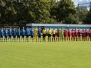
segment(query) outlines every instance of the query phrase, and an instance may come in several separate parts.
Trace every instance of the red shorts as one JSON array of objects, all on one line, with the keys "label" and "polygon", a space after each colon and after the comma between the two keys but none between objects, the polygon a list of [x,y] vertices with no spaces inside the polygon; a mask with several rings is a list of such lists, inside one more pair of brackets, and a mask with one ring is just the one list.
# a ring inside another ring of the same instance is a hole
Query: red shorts
[{"label": "red shorts", "polygon": [[80,37],[80,35],[77,36]]},{"label": "red shorts", "polygon": [[88,36],[91,37],[91,35]]},{"label": "red shorts", "polygon": [[86,36],[82,35],[82,38]]},{"label": "red shorts", "polygon": [[58,35],[57,33],[57,37],[60,37],[59,33]]}]

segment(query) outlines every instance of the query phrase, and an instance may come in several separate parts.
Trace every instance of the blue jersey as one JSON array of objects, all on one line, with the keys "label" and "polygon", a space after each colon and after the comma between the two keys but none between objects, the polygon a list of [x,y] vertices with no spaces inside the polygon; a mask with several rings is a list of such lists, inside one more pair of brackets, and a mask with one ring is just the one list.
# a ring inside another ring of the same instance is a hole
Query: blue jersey
[{"label": "blue jersey", "polygon": [[19,30],[17,30],[17,35],[19,36],[21,31]]},{"label": "blue jersey", "polygon": [[9,28],[9,36],[12,36],[12,32],[13,33],[11,28],[10,30]]},{"label": "blue jersey", "polygon": [[16,30],[13,30],[13,36],[16,36],[16,32],[17,34]]},{"label": "blue jersey", "polygon": [[29,35],[30,34],[29,29],[26,29],[26,35]]},{"label": "blue jersey", "polygon": [[29,34],[31,37],[31,31],[32,31],[31,29]]},{"label": "blue jersey", "polygon": [[41,35],[41,30],[38,30],[38,35]]},{"label": "blue jersey", "polygon": [[8,30],[5,30],[5,36],[8,36],[9,32],[8,34]]},{"label": "blue jersey", "polygon": [[31,30],[31,36],[35,35],[34,34],[34,30]]},{"label": "blue jersey", "polygon": [[22,35],[25,35],[25,30],[24,29],[21,31]]},{"label": "blue jersey", "polygon": [[1,29],[0,31],[0,37],[1,35]]},{"label": "blue jersey", "polygon": [[4,30],[1,30],[1,36],[4,36]]}]

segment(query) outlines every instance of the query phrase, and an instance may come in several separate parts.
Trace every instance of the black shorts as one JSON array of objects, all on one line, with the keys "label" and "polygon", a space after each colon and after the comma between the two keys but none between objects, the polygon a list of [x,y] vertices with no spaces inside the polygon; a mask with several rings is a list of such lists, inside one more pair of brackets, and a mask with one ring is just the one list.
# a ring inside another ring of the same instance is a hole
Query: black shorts
[{"label": "black shorts", "polygon": [[43,34],[43,38],[47,37],[46,36],[46,34]]},{"label": "black shorts", "polygon": [[53,37],[55,37],[55,34],[53,34]]},{"label": "black shorts", "polygon": [[17,35],[17,38],[20,38],[20,35]]},{"label": "black shorts", "polygon": [[51,34],[48,34],[48,37],[51,37]]},{"label": "black shorts", "polygon": [[0,38],[3,38],[3,36],[0,36]]},{"label": "black shorts", "polygon": [[41,38],[41,35],[38,35],[38,38]]},{"label": "black shorts", "polygon": [[33,35],[31,35],[31,38],[33,38]]},{"label": "black shorts", "polygon": [[7,38],[7,36],[4,37]]},{"label": "black shorts", "polygon": [[30,35],[26,35],[26,38],[30,37],[28,36]]},{"label": "black shorts", "polygon": [[9,35],[9,38],[11,38],[11,35]]},{"label": "black shorts", "polygon": [[16,36],[13,36],[13,38],[16,38]]},{"label": "black shorts", "polygon": [[22,35],[22,38],[24,38],[24,35]]}]

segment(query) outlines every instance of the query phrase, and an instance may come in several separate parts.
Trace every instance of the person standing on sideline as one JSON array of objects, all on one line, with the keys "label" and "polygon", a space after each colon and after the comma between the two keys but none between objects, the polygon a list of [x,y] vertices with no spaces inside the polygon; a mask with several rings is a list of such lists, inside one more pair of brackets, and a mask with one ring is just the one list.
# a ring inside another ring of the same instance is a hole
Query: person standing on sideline
[{"label": "person standing on sideline", "polygon": [[49,27],[48,34],[48,42],[51,42],[51,31]]},{"label": "person standing on sideline", "polygon": [[42,29],[38,28],[38,41],[41,42],[41,30]]},{"label": "person standing on sideline", "polygon": [[70,41],[70,36],[71,34],[70,29],[69,27],[67,31],[68,35],[67,40]]},{"label": "person standing on sideline", "polygon": [[10,26],[9,33],[9,40],[11,43],[12,39],[12,34],[13,32]]},{"label": "person standing on sideline", "polygon": [[0,43],[1,41],[1,28],[0,30]]},{"label": "person standing on sideline", "polygon": [[17,38],[20,43],[20,36],[21,32],[20,28],[18,28],[17,33]]},{"label": "person standing on sideline", "polygon": [[1,32],[1,41],[4,42],[4,29],[2,27]]},{"label": "person standing on sideline", "polygon": [[34,39],[34,30],[33,27],[30,31],[31,35],[30,33],[31,37],[31,40],[33,43]]},{"label": "person standing on sideline", "polygon": [[47,32],[45,28],[42,30],[43,37],[43,41],[46,41],[46,34]]},{"label": "person standing on sideline", "polygon": [[60,31],[60,38],[63,42],[64,39],[64,36],[63,27]]},{"label": "person standing on sideline", "polygon": [[8,30],[6,27],[5,32],[5,40],[7,43],[8,39],[8,33],[9,35]]},{"label": "person standing on sideline", "polygon": [[73,28],[71,31],[71,41],[75,41],[74,30]]},{"label": "person standing on sideline", "polygon": [[16,41],[16,36],[17,32],[15,28],[13,30],[13,39],[15,43]]},{"label": "person standing on sideline", "polygon": [[78,34],[78,41],[81,41],[81,31],[79,27],[78,32],[77,36]]},{"label": "person standing on sideline", "polygon": [[56,41],[60,41],[60,31],[58,27],[56,35],[57,36]]},{"label": "person standing on sideline", "polygon": [[24,42],[25,31],[24,26],[21,32],[22,36],[22,41]]},{"label": "person standing on sideline", "polygon": [[34,28],[34,39],[37,43],[37,28]]},{"label": "person standing on sideline", "polygon": [[85,30],[83,28],[82,33],[82,41],[85,41]]},{"label": "person standing on sideline", "polygon": [[52,34],[52,41],[55,41],[56,32],[54,28],[53,27]]},{"label": "person standing on sideline", "polygon": [[91,28],[89,31],[89,39],[91,42]]},{"label": "person standing on sideline", "polygon": [[29,29],[27,27],[25,32],[26,36],[26,40],[28,43],[29,33]]}]

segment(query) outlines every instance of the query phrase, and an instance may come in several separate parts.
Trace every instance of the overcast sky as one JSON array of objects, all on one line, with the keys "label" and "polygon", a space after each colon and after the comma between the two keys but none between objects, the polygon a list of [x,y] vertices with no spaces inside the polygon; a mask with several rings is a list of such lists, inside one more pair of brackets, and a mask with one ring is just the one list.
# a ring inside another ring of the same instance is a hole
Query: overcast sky
[{"label": "overcast sky", "polygon": [[[77,7],[78,3],[81,4],[86,3],[90,3],[91,1],[91,0],[72,0]],[[89,6],[89,4],[85,4],[83,5]]]}]

